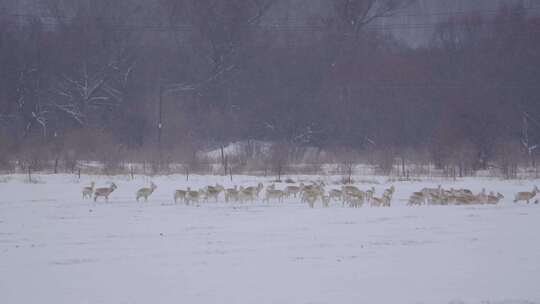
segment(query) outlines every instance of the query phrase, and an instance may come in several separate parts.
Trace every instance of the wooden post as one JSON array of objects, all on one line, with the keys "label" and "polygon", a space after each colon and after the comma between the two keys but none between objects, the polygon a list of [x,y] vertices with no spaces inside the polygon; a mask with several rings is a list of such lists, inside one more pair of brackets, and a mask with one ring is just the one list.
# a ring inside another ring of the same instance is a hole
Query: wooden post
[{"label": "wooden post", "polygon": [[186,181],[189,181],[189,169],[190,168],[186,167]]},{"label": "wooden post", "polygon": [[79,181],[81,177],[81,170],[82,169],[78,168],[78,177]]},{"label": "wooden post", "polygon": [[536,153],[532,153],[532,162],[535,173],[535,178],[538,179],[539,177],[538,166],[536,158]]},{"label": "wooden post", "polygon": [[229,172],[231,183],[233,181],[232,168],[229,168]]},{"label": "wooden post", "polygon": [[31,184],[32,181],[31,176],[31,165],[28,165],[28,180]]},{"label": "wooden post", "polygon": [[131,179],[134,180],[134,172],[133,165],[130,165],[130,169]]}]

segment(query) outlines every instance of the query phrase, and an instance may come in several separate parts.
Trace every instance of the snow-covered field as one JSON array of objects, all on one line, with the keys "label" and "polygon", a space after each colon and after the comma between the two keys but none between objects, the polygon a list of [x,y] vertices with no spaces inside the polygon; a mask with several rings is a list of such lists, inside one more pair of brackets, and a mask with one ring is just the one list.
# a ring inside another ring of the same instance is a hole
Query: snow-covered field
[{"label": "snow-covered field", "polygon": [[[531,190],[536,181],[505,181],[482,179],[466,179],[461,181],[395,182],[397,192],[391,208],[343,208],[338,203],[325,210],[318,204],[314,210],[294,201],[278,204],[202,204],[198,207],[172,204],[173,189],[189,186],[195,188],[219,182],[225,185],[254,185],[265,178],[237,176],[232,184],[227,178],[194,176],[187,184],[183,175],[152,178],[159,187],[147,203],[135,203],[135,190],[148,184],[151,179],[139,177],[132,181],[126,177],[85,177],[80,181],[69,175],[37,176],[37,183],[24,183],[25,176],[0,176],[0,303],[258,303],[540,303],[540,205],[515,204],[511,202],[514,192]],[[476,192],[484,188],[501,192],[507,198],[498,206],[442,206],[406,207],[404,200],[414,191],[426,186],[435,187],[441,183],[445,187],[467,187]],[[111,196],[110,203],[82,201],[80,189],[92,180],[101,186],[112,180],[120,187]],[[380,178],[377,191],[389,186]],[[372,185],[359,185],[366,189]]]}]

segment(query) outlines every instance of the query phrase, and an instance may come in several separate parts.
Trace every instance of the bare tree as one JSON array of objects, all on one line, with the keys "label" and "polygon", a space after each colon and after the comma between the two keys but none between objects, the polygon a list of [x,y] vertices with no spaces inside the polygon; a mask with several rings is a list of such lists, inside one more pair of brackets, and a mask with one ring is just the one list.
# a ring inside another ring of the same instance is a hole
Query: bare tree
[{"label": "bare tree", "polygon": [[184,82],[170,87],[172,91],[202,90],[221,80],[232,71],[239,67],[242,59],[242,52],[246,42],[250,40],[250,35],[272,5],[276,0],[233,0],[229,1],[209,0],[171,0],[163,2],[170,8],[172,24],[177,24],[182,21],[181,25],[188,25],[193,28],[193,34],[201,53],[208,59],[209,66],[204,76],[197,81],[188,83]]},{"label": "bare tree", "polygon": [[272,170],[277,176],[277,181],[281,181],[282,176],[288,163],[289,157],[290,148],[288,144],[283,142],[273,144],[271,148],[270,153],[269,159]]},{"label": "bare tree", "polygon": [[347,34],[357,35],[362,29],[377,18],[387,17],[397,10],[401,9],[411,4],[415,0],[332,0],[333,5],[335,12],[334,18],[328,20],[335,25],[342,31]]}]

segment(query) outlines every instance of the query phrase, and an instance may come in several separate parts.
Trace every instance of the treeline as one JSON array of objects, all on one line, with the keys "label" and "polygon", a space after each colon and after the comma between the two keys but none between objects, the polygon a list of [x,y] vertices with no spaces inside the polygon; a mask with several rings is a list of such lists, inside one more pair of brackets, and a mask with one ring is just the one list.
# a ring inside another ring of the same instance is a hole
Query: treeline
[{"label": "treeline", "polygon": [[[501,7],[497,14],[458,14],[437,25],[429,44],[415,48],[393,38],[390,32],[370,23],[380,17],[396,13],[411,1],[369,0],[330,0],[327,8],[296,26],[273,22],[290,13],[273,10],[279,0],[123,0],[119,1],[97,0],[40,0],[37,9],[24,14],[0,13],[0,162],[5,165],[40,158],[73,165],[81,159],[114,163],[129,156],[136,158],[166,158],[170,161],[189,162],[197,157],[197,151],[224,146],[231,142],[259,140],[278,143],[277,151],[294,161],[295,152],[306,147],[315,147],[342,156],[343,162],[363,158],[389,168],[396,159],[409,163],[431,163],[441,168],[457,167],[460,175],[494,166],[513,173],[518,164],[533,165],[540,139],[540,18],[532,16],[526,7]],[[226,154],[222,156],[223,165],[227,166]]]}]

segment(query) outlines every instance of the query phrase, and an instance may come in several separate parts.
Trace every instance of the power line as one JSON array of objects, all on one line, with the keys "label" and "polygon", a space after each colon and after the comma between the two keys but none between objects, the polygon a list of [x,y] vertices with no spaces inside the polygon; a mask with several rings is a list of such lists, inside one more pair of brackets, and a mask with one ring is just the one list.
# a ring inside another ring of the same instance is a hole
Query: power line
[{"label": "power line", "polygon": [[[139,26],[127,25],[123,26],[115,25],[108,25],[107,30],[122,32],[155,32],[172,33],[191,32],[196,31],[196,28],[189,26]],[[257,30],[277,32],[301,32],[312,33],[331,32],[333,28],[329,28],[321,26],[262,26],[253,27]],[[418,24],[399,24],[375,26],[367,26],[366,31],[390,31],[407,30],[434,29],[440,27],[442,23],[420,23]],[[491,22],[483,22],[479,24],[475,24],[472,26],[488,25],[507,25],[520,23],[517,21],[497,22],[493,21]],[[62,23],[54,22],[40,22],[44,26],[55,28],[63,25]],[[63,30],[79,30],[85,27],[82,25],[75,25],[71,24]],[[451,25],[459,27],[468,27],[472,25],[469,24],[457,23]],[[540,29],[528,29],[523,32],[532,33],[536,33],[540,31]],[[347,33],[342,34],[347,35]]]},{"label": "power line", "polygon": [[[383,90],[392,89],[396,90],[401,89],[415,89],[413,90],[420,89],[461,89],[470,88],[470,86],[462,85],[430,85],[428,84],[424,85],[401,83],[403,84],[385,85],[377,85],[379,84],[371,85],[356,85],[355,88],[364,89],[385,89]],[[496,90],[500,89],[509,90],[520,90],[527,89],[536,90],[540,90],[540,84],[535,86],[490,86],[486,89],[492,89]]]},{"label": "power line", "polygon": [[[448,16],[467,15],[471,15],[475,16],[474,14],[480,13],[484,15],[496,15],[502,12],[499,8],[498,10],[476,10],[464,11],[442,12],[422,13],[400,14],[390,14],[386,16],[382,16],[379,18],[412,17],[416,17],[437,16]],[[520,7],[514,9],[510,8],[510,10],[514,12],[533,11],[540,11],[540,6],[532,6],[530,7],[524,7],[520,8]]]},{"label": "power line", "polygon": [[[423,13],[391,14],[383,15],[376,18],[381,19],[393,18],[408,17],[417,17],[440,16],[451,16],[466,15],[479,16],[474,14],[485,15],[496,15],[502,12],[500,9],[494,10],[476,10],[465,11],[439,12]],[[30,18],[34,18],[38,17],[42,18],[57,19],[69,20],[70,18],[66,16],[62,15],[41,15],[26,13],[11,13],[0,13],[0,15],[7,15],[15,17]],[[529,11],[540,11],[540,6],[529,6],[531,7],[526,7],[510,8],[510,13],[513,14],[520,12]],[[98,19],[103,19],[103,17],[97,16],[88,16],[89,18]],[[4,8],[0,10],[1,11],[9,11]],[[397,11],[401,11],[405,9],[401,9]]]},{"label": "power line", "polygon": [[[129,25],[108,23],[106,28],[116,31],[127,31],[142,32],[146,31],[155,32],[191,32],[196,29],[189,25]],[[443,22],[436,23],[424,23],[378,24],[366,25],[366,29],[372,31],[393,31],[402,30],[429,29],[439,27]],[[320,32],[330,30],[330,28],[324,26],[302,25],[278,25],[267,24],[253,27],[259,30],[281,32]],[[7,13],[0,13],[0,16],[6,16],[18,18],[34,19],[38,18],[44,26],[58,27],[66,24],[57,20],[69,20],[69,18],[62,16],[54,16],[27,14]],[[415,16],[446,15],[456,15],[465,14],[468,12],[462,11],[457,12],[442,12],[426,14],[418,14],[382,16],[382,18],[392,17]],[[478,25],[503,24],[510,24],[519,22],[519,20],[513,20],[497,21],[493,20],[491,21],[482,21]],[[540,7],[519,8],[519,11],[540,11]],[[486,10],[484,11],[474,11],[468,13],[481,12],[491,14],[499,12],[494,10]],[[70,29],[82,28],[83,25],[68,24]],[[455,26],[471,26],[466,23],[456,23]],[[97,20],[103,20],[103,17],[90,17]],[[42,19],[53,19],[57,21],[45,21]]]}]

